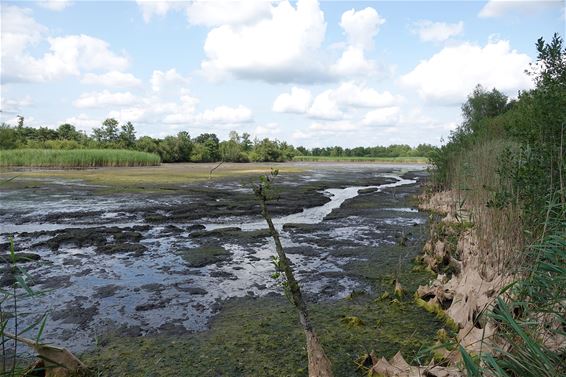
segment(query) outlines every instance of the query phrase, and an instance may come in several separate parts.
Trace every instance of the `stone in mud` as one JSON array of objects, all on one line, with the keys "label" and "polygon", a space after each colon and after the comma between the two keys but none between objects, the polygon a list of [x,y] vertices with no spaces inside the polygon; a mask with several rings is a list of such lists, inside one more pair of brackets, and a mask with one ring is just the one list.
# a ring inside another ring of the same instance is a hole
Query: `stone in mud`
[{"label": "stone in mud", "polygon": [[40,258],[39,254],[24,252],[17,252],[19,253],[15,253],[13,257],[9,254],[4,254],[0,255],[0,264],[20,263],[24,263],[39,260]]},{"label": "stone in mud", "polygon": [[191,295],[203,295],[207,294],[207,291],[205,289],[196,287],[189,287],[191,288],[187,288],[186,291],[187,292]]},{"label": "stone in mud", "polygon": [[44,244],[52,250],[58,250],[63,245],[69,244],[79,246],[77,247],[94,246],[106,243],[106,235],[98,229],[90,229],[72,228],[70,229],[66,229],[63,233],[59,233],[44,243],[35,245],[36,246],[41,246]]},{"label": "stone in mud", "polygon": [[141,290],[142,289],[149,292],[161,291],[165,289],[166,288],[165,285],[157,283],[148,283],[150,284],[145,284],[141,286]]},{"label": "stone in mud", "polygon": [[378,191],[378,188],[374,187],[370,187],[368,188],[360,189],[358,190],[358,194],[367,194],[372,193]]},{"label": "stone in mud", "polygon": [[205,230],[192,232],[190,236],[194,238],[207,237],[219,237],[227,235],[233,235],[233,234],[241,231],[241,228],[237,227],[226,227],[224,228],[220,228],[208,231]]},{"label": "stone in mud", "polygon": [[187,231],[191,232],[195,231],[204,230],[207,228],[204,225],[200,224],[194,224],[187,227]]},{"label": "stone in mud", "polygon": [[47,277],[35,280],[35,283],[41,286],[42,289],[53,289],[64,288],[71,285],[69,274],[64,276],[57,276]]},{"label": "stone in mud", "polygon": [[123,231],[119,232],[113,233],[114,239],[117,242],[139,242],[143,237],[141,233],[136,231]]},{"label": "stone in mud", "polygon": [[229,272],[220,270],[221,271],[214,271],[210,272],[210,276],[213,277],[217,278],[221,278],[229,280],[236,280],[238,279],[237,276]]},{"label": "stone in mud", "polygon": [[16,279],[14,274],[11,268],[5,268],[0,270],[0,287],[6,287],[11,286],[16,283]]},{"label": "stone in mud", "polygon": [[320,252],[314,248],[306,246],[298,246],[296,247],[288,247],[284,250],[288,254],[298,254],[311,257],[318,256],[320,255]]},{"label": "stone in mud", "polygon": [[119,253],[133,253],[138,256],[144,253],[148,249],[144,245],[131,243],[121,243],[117,244],[108,244],[101,246],[97,247],[97,252],[101,254],[111,255]]},{"label": "stone in mud", "polygon": [[[77,297],[74,301],[67,304],[65,308],[51,313],[51,318],[56,321],[62,321],[63,323],[74,324],[78,325],[82,327],[86,326],[92,321],[94,316],[98,313],[98,307],[94,305],[87,307],[83,307],[80,301],[84,297]],[[88,298],[84,298],[85,301]]]},{"label": "stone in mud", "polygon": [[172,299],[170,298],[171,299],[166,299],[158,301],[159,302],[154,302],[138,305],[135,307],[135,311],[147,311],[156,309],[160,309],[166,307]]},{"label": "stone in mud", "polygon": [[109,285],[104,286],[97,288],[96,287],[96,292],[94,295],[95,298],[105,298],[113,296],[119,288],[117,285],[111,284]]},{"label": "stone in mud", "polygon": [[191,267],[202,267],[219,262],[227,260],[232,254],[228,251],[221,247],[201,247],[183,250],[180,251],[179,254],[187,264]]},{"label": "stone in mud", "polygon": [[74,274],[75,277],[81,277],[89,275],[93,270],[91,268],[87,268],[83,270]]},{"label": "stone in mud", "polygon": [[311,224],[291,223],[287,223],[283,225],[283,230],[286,231],[293,230],[304,231],[308,232],[309,231],[317,230],[318,226],[318,224]]}]

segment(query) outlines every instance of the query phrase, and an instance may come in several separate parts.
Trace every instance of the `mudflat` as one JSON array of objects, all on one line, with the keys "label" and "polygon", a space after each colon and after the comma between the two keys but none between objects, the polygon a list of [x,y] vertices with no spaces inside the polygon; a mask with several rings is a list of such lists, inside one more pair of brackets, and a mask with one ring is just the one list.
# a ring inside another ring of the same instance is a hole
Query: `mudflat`
[{"label": "mudflat", "polygon": [[[253,337],[266,336],[265,342],[278,342],[278,330],[261,333],[260,318],[278,318],[285,313],[284,327],[300,338],[292,309],[286,305],[280,280],[273,279],[273,247],[250,187],[260,173],[280,169],[277,185],[279,199],[270,203],[270,209],[322,333],[330,351],[346,376],[352,369],[352,352],[358,352],[356,342],[375,344],[374,349],[393,350],[392,344],[368,338],[375,331],[390,331],[389,340],[413,354],[432,337],[441,323],[414,306],[409,298],[377,300],[392,289],[391,281],[401,278],[409,290],[430,277],[424,272],[411,272],[411,259],[418,253],[426,236],[427,215],[414,210],[412,197],[427,174],[418,166],[329,163],[295,163],[287,164],[223,164],[207,179],[214,164],[183,164],[146,168],[108,168],[85,171],[18,171],[16,178],[0,188],[0,242],[5,253],[9,236],[13,235],[20,266],[28,271],[32,288],[45,293],[19,303],[23,326],[49,311],[44,339],[85,354],[92,363],[108,366],[109,375],[128,375],[127,368],[135,360],[139,367],[134,374],[153,369],[145,357],[129,349],[132,360],[109,361],[115,351],[135,342],[169,345],[165,353],[173,358],[179,351],[170,342],[194,349],[182,367],[156,368],[155,375],[175,375],[177,368],[192,368],[188,375],[207,375],[206,363],[198,359],[221,351],[217,347],[230,347],[220,369],[229,375],[241,375],[234,370],[237,357],[257,358],[259,349],[244,357],[230,338],[247,329],[252,333],[240,341],[254,343]],[[280,375],[281,367],[303,376],[300,347],[288,357],[275,360],[264,375]],[[0,263],[4,288],[14,281],[7,263]],[[352,329],[347,319],[354,314],[365,323],[363,329]],[[260,373],[250,362],[245,375]],[[380,317],[389,319],[391,328],[384,330]],[[104,347],[95,351],[96,340],[104,339]],[[266,348],[267,357],[277,350]],[[426,329],[415,335],[416,327]]]}]

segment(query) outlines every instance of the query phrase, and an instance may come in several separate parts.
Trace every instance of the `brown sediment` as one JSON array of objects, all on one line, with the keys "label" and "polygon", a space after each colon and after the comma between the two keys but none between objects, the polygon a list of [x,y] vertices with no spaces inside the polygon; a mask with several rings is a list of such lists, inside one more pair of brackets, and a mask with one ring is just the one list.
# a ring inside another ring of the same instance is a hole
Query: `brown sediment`
[{"label": "brown sediment", "polygon": [[[430,227],[430,236],[423,248],[423,253],[418,259],[430,270],[437,273],[437,277],[427,285],[420,286],[415,294],[416,304],[444,318],[457,333],[456,340],[458,344],[472,354],[489,351],[491,339],[496,331],[496,323],[481,314],[491,309],[501,289],[514,280],[513,272],[500,269],[501,261],[497,259],[499,254],[490,252],[488,248],[482,247],[476,228],[469,221],[470,217],[469,210],[465,205],[459,205],[458,194],[452,190],[421,197],[419,208],[436,214],[441,218],[437,221],[433,221]],[[443,349],[436,352],[449,367],[435,366],[433,361],[428,367],[416,367],[408,365],[399,353],[390,360],[375,358],[371,372],[377,375],[406,377],[426,375],[435,376],[463,376],[457,369],[462,366],[460,352]]]}]

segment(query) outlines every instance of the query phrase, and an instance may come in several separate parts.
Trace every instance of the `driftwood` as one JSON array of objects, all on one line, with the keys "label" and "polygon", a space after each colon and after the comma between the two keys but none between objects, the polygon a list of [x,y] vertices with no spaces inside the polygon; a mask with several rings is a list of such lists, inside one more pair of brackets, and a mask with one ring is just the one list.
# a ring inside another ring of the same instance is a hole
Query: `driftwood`
[{"label": "driftwood", "polygon": [[220,161],[216,166],[209,171],[209,180],[213,179],[212,178],[212,175],[215,170],[219,168],[223,163],[224,165],[224,161]]},{"label": "driftwood", "polygon": [[34,349],[41,361],[40,363],[36,363],[37,367],[42,363],[41,367],[44,368],[46,377],[69,377],[78,374],[87,370],[86,366],[73,354],[68,350],[66,348],[43,344],[37,342],[33,340],[5,332],[5,336],[28,346]]}]

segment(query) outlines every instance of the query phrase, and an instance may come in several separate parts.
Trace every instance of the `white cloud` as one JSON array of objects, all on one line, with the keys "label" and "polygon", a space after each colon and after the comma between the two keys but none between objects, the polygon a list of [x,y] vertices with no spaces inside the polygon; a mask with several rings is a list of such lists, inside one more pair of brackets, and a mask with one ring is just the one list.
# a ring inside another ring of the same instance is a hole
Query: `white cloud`
[{"label": "white cloud", "polygon": [[40,6],[53,11],[61,11],[71,5],[71,1],[69,0],[39,0],[38,3]]},{"label": "white cloud", "polygon": [[174,68],[166,71],[154,70],[151,77],[150,82],[153,91],[157,92],[170,90],[179,88],[189,83],[189,79],[182,76]]},{"label": "white cloud", "polygon": [[[21,55],[28,46],[36,44],[40,42],[44,33],[46,33],[48,29],[44,26],[36,22],[32,15],[31,9],[20,8],[15,6],[3,5],[0,13],[1,19],[2,31],[0,35],[2,46],[2,59],[12,56]],[[3,60],[4,69],[5,71],[5,64]]]},{"label": "white cloud", "polygon": [[341,110],[336,98],[334,98],[332,90],[326,90],[315,97],[312,105],[308,112],[308,115],[313,118],[328,120],[336,120],[343,119],[345,115],[343,111]]},{"label": "white cloud", "polygon": [[278,96],[275,100],[272,107],[273,111],[283,113],[297,113],[301,114],[307,112],[312,101],[311,91],[297,87],[293,87],[290,93],[283,93]]},{"label": "white cloud", "polygon": [[267,123],[269,124],[262,125],[258,125],[254,130],[252,133],[252,137],[274,137],[281,133],[281,129],[277,123]]},{"label": "white cloud", "polygon": [[419,35],[420,40],[426,42],[441,42],[446,40],[463,32],[464,26],[463,20],[452,24],[441,22],[435,22],[428,20],[418,20],[412,26],[412,32]]},{"label": "white cloud", "polygon": [[370,76],[376,73],[376,65],[374,61],[366,59],[364,50],[358,47],[352,46],[348,46],[345,50],[337,62],[330,67],[330,72],[335,76],[341,77],[364,76]]},{"label": "white cloud", "polygon": [[98,85],[112,87],[135,87],[141,85],[141,80],[137,78],[130,73],[125,73],[117,71],[111,71],[103,74],[99,74],[89,73],[85,74],[81,80],[81,83],[85,84],[94,85]]},{"label": "white cloud", "polygon": [[330,123],[314,123],[309,126],[309,130],[321,133],[332,132],[330,133],[341,132],[349,132],[356,131],[360,129],[360,125],[356,124],[352,122],[334,122]]},{"label": "white cloud", "polygon": [[387,107],[370,111],[364,117],[361,123],[367,126],[391,126],[395,125],[399,122],[400,118],[400,108],[396,106],[391,107]]},{"label": "white cloud", "polygon": [[156,0],[136,0],[136,4],[137,3],[142,13],[145,23],[149,22],[154,16],[164,17],[169,11],[182,9],[185,5],[183,1],[176,1],[166,0],[162,1]]},{"label": "white cloud", "polygon": [[[81,70],[96,70],[100,69],[123,70],[128,66],[128,60],[125,56],[116,54],[109,49],[109,44],[102,40],[85,35],[74,35],[58,37],[44,39],[48,29],[35,21],[30,10],[12,6],[1,9],[2,29],[1,37],[2,79],[2,83],[19,82],[42,82],[60,78],[70,75],[80,75]],[[40,57],[34,57],[28,52],[28,48],[46,40],[49,45],[49,50]]]},{"label": "white cloud", "polygon": [[450,104],[461,104],[478,83],[489,89],[494,87],[510,95],[516,94],[518,90],[531,88],[533,84],[529,76],[524,72],[531,60],[528,55],[512,50],[509,41],[500,41],[490,41],[483,47],[469,43],[464,43],[457,46],[446,47],[427,60],[421,61],[412,71],[401,77],[401,82],[404,86],[416,89],[420,96],[428,101]]},{"label": "white cloud", "polygon": [[252,113],[250,109],[244,106],[240,105],[236,107],[219,106],[209,110],[205,110],[202,114],[198,114],[195,118],[198,123],[215,124],[229,124],[246,123],[252,121]]},{"label": "white cloud", "polygon": [[478,16],[482,18],[487,18],[500,17],[510,13],[517,12],[523,14],[535,14],[542,11],[555,8],[560,9],[564,7],[564,3],[563,0],[541,0],[537,1],[533,0],[489,0],[479,12]]},{"label": "white cloud", "polygon": [[359,11],[352,9],[343,13],[341,17],[340,25],[346,33],[350,45],[363,49],[371,49],[373,46],[373,39],[379,30],[380,26],[384,24],[386,20],[378,14],[378,13],[374,8],[368,7]]},{"label": "white cloud", "polygon": [[359,11],[350,10],[343,13],[341,18],[340,25],[347,36],[348,44],[340,57],[336,63],[332,64],[329,69],[332,75],[338,77],[349,77],[362,76],[366,77],[376,73],[376,62],[366,58],[365,52],[373,48],[373,39],[378,32],[381,25],[385,24],[385,19],[380,16],[375,9],[369,7]]},{"label": "white cloud", "polygon": [[313,118],[329,120],[336,120],[343,119],[346,115],[346,113],[357,108],[376,108],[392,106],[401,102],[403,97],[394,95],[387,91],[381,93],[362,84],[357,84],[354,82],[346,82],[334,89],[329,89],[316,96],[311,107],[308,112],[309,117]]},{"label": "white cloud", "polygon": [[389,91],[379,92],[374,89],[366,87],[364,84],[357,84],[351,81],[343,83],[336,89],[332,91],[332,95],[340,106],[363,107],[384,107],[391,106],[402,101],[402,97],[393,95]]},{"label": "white cloud", "polygon": [[0,99],[0,109],[2,112],[2,114],[11,114],[21,112],[22,109],[31,105],[33,101],[29,95],[19,99],[12,99],[6,98],[5,94],[4,92]]},{"label": "white cloud", "polygon": [[246,79],[256,79],[271,82],[314,82],[326,78],[325,66],[316,55],[325,37],[326,27],[324,16],[316,0],[299,0],[294,8],[287,0],[271,6],[271,16],[252,25],[241,25],[237,27],[229,25],[223,25],[210,31],[206,39],[204,47],[206,58],[200,65],[204,74],[211,79],[216,80],[229,76]]},{"label": "white cloud", "polygon": [[158,95],[154,94],[137,100],[134,106],[130,106],[115,110],[109,112],[108,116],[115,118],[121,122],[128,121],[151,125],[160,124],[164,124],[172,126],[185,125],[205,125],[222,128],[224,126],[251,122],[253,118],[251,110],[243,105],[232,107],[222,105],[199,113],[196,108],[200,102],[198,98],[186,93],[181,95],[177,101],[168,101],[164,100]]},{"label": "white cloud", "polygon": [[195,0],[187,4],[186,12],[189,23],[196,25],[202,25],[210,27],[225,25],[232,25],[252,23],[262,18],[268,17],[270,14],[271,5],[270,1],[260,0],[228,1]]},{"label": "white cloud", "polygon": [[78,108],[98,108],[112,106],[119,106],[130,105],[136,101],[136,97],[130,92],[110,92],[106,90],[99,92],[82,93],[79,98],[73,102],[73,105]]},{"label": "white cloud", "polygon": [[67,118],[59,123],[60,124],[68,123],[73,125],[79,130],[87,132],[93,131],[91,130],[96,127],[100,127],[102,123],[102,120],[92,118],[86,114],[82,113],[77,116]]}]

